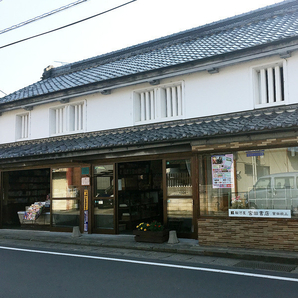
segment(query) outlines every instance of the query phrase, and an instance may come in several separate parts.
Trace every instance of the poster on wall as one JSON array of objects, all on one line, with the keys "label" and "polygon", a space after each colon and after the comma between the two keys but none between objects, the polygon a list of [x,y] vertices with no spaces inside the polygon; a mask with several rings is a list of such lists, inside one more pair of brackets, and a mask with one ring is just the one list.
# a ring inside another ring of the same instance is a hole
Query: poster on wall
[{"label": "poster on wall", "polygon": [[212,167],[212,182],[213,188],[234,188],[233,158],[233,154],[226,154],[224,155],[214,155],[211,157]]}]

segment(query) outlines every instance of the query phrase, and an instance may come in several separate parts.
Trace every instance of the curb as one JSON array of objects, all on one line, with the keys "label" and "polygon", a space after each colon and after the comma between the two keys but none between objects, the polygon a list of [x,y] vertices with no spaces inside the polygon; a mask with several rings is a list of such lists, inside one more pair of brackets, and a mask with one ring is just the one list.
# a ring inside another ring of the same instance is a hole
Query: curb
[{"label": "curb", "polygon": [[230,248],[199,247],[190,249],[184,248],[167,247],[166,244],[148,245],[140,244],[136,246],[128,243],[122,242],[118,244],[109,242],[105,240],[99,241],[84,239],[80,237],[60,238],[61,239],[54,238],[50,239],[42,237],[35,237],[6,235],[0,236],[0,239],[16,240],[20,240],[34,242],[54,243],[61,244],[77,245],[112,248],[149,251],[188,255],[199,256],[219,257],[237,259],[259,261],[266,262],[298,265],[298,253],[296,254],[285,252],[284,255],[279,252],[265,251],[246,251]]}]

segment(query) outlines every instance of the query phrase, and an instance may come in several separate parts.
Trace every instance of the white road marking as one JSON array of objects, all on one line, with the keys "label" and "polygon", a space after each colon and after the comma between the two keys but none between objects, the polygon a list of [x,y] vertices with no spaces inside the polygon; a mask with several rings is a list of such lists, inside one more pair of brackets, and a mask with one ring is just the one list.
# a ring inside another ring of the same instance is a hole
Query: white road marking
[{"label": "white road marking", "polygon": [[109,261],[129,263],[156,266],[174,268],[192,270],[209,272],[227,274],[244,276],[251,277],[278,280],[296,282],[298,282],[298,278],[290,278],[286,277],[269,275],[257,274],[245,272],[232,271],[228,270],[215,269],[199,267],[187,266],[171,264],[153,262],[139,261],[135,260],[123,259],[104,257],[85,255],[66,253],[48,251],[44,251],[27,249],[8,247],[0,246],[0,249],[6,250],[19,251],[34,253],[54,255],[72,257],[91,259],[104,260]]}]

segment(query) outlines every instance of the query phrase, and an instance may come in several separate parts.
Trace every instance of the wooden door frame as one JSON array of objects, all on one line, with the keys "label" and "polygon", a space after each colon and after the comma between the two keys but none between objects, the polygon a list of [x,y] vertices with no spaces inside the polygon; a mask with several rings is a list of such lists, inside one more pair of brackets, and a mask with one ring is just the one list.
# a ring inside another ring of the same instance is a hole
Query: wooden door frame
[{"label": "wooden door frame", "polygon": [[[107,161],[103,161],[101,162],[95,162],[91,164],[91,185],[89,205],[89,221],[90,221],[88,233],[91,234],[91,233],[106,234],[118,234],[118,200],[118,163],[114,161],[112,162]],[[113,175],[114,187],[113,191],[114,197],[114,226],[112,230],[108,229],[101,229],[97,228],[97,230],[94,226],[94,205],[93,203],[95,199],[95,180],[96,176],[94,172],[94,167],[97,165],[112,165],[113,167]]]},{"label": "wooden door frame", "polygon": [[192,221],[193,231],[189,233],[179,233],[180,238],[181,237],[197,239],[198,237],[198,220],[197,220],[199,204],[198,187],[198,160],[196,154],[185,156],[178,156],[167,158],[166,157],[162,159],[163,186],[163,208],[164,212],[163,215],[164,219],[164,223],[166,226],[168,221],[167,210],[167,202],[169,197],[167,196],[166,173],[166,162],[170,160],[183,160],[190,159],[191,163],[191,173],[192,189],[193,211],[193,216]]}]

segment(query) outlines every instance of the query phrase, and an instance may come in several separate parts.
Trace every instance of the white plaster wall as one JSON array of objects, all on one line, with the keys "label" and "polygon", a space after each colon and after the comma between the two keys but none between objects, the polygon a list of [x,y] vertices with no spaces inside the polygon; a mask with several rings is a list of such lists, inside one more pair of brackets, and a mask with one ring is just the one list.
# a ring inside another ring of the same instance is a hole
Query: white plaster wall
[{"label": "white plaster wall", "polygon": [[253,103],[251,99],[250,80],[250,76],[249,67],[246,65],[239,65],[235,66],[229,67],[219,69],[219,72],[214,74],[210,74],[206,71],[191,75],[185,80],[186,118],[191,118],[201,116],[205,116],[216,115],[250,109],[253,109]]},{"label": "white plaster wall", "polygon": [[[184,105],[184,118],[190,118],[215,115],[253,109],[255,106],[253,94],[252,72],[254,67],[264,64],[270,63],[281,60],[279,56],[261,59],[225,67],[219,69],[219,73],[214,74],[210,74],[206,71],[189,74],[161,80],[161,85],[179,81],[183,81],[185,98]],[[133,90],[151,87],[148,83],[144,83],[133,86],[125,87],[113,90],[110,95],[104,95],[97,93],[72,99],[70,103],[85,101],[85,109],[84,114],[87,119],[84,126],[84,131],[94,131],[133,126],[134,125],[133,112]],[[49,109],[61,105],[59,101],[37,106],[30,112],[30,139],[46,138],[50,136],[50,126]],[[287,100],[284,104],[289,104],[298,103],[297,73],[298,65],[298,52],[294,52],[291,57],[286,60],[286,69],[285,78],[287,79],[286,88],[286,96]],[[25,111],[20,109],[15,111],[5,112],[0,117],[0,143],[6,143],[15,142],[16,119],[16,115]]]},{"label": "white plaster wall", "polygon": [[13,142],[15,139],[15,135],[16,111],[10,111],[12,112],[8,112],[2,113],[2,116],[0,116],[0,141],[1,145],[3,143]]},{"label": "white plaster wall", "polygon": [[34,108],[31,112],[31,117],[30,138],[33,139],[45,138],[49,136],[49,119],[48,117],[49,113],[48,108],[49,110],[50,105],[46,104],[47,105],[42,105],[34,107]]},{"label": "white plaster wall", "polygon": [[297,103],[298,101],[298,85],[297,81],[298,77],[298,51],[291,53],[291,57],[287,59],[287,79],[288,103],[290,104]]},{"label": "white plaster wall", "polygon": [[102,95],[101,93],[97,93],[93,95],[88,96],[87,101],[87,130],[90,131],[105,130],[115,128],[131,126],[133,125],[133,114],[132,95],[133,87],[126,87],[124,88],[112,90],[111,94],[107,95]]}]

